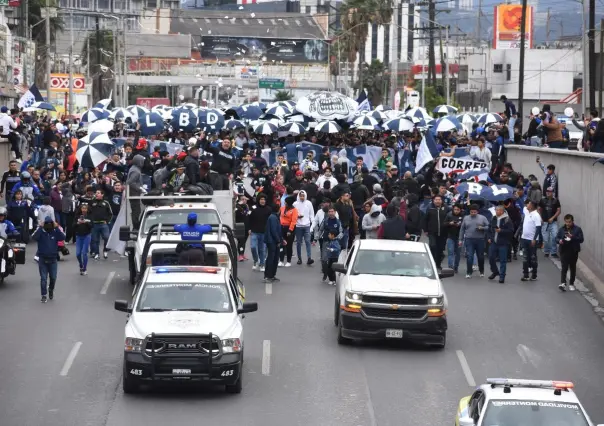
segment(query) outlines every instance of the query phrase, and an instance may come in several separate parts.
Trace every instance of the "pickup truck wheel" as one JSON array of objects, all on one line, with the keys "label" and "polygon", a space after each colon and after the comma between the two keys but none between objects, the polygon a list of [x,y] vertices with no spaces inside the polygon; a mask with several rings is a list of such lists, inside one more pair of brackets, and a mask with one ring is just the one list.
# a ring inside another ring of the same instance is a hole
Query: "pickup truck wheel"
[{"label": "pickup truck wheel", "polygon": [[122,386],[123,384],[123,392],[126,394],[131,394],[138,393],[139,389],[139,386],[133,380],[128,378],[128,376],[126,372],[124,372],[123,377]]},{"label": "pickup truck wheel", "polygon": [[232,394],[240,394],[242,391],[242,383],[243,369],[241,369],[239,377],[237,381],[232,385],[226,385],[225,388],[226,392]]},{"label": "pickup truck wheel", "polygon": [[338,326],[338,330],[337,343],[340,345],[346,345],[350,343],[351,341],[351,339],[349,339],[343,336],[342,331],[342,326],[341,321],[338,320],[339,325]]}]

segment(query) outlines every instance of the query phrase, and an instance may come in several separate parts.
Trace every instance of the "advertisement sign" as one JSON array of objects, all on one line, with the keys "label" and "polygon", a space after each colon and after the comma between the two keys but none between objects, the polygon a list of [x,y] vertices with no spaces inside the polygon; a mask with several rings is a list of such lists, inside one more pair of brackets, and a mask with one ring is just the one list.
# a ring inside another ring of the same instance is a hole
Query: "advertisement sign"
[{"label": "advertisement sign", "polygon": [[284,89],[285,87],[285,81],[284,79],[272,78],[263,78],[259,80],[259,88],[268,89]]},{"label": "advertisement sign", "polygon": [[245,79],[256,78],[258,75],[258,71],[257,67],[247,66],[245,66],[240,69],[240,78]]},{"label": "advertisement sign", "polygon": [[488,169],[490,165],[483,161],[474,160],[470,157],[459,158],[449,157],[440,157],[436,165],[436,169],[444,174],[448,174],[454,172],[458,174],[471,170],[482,169]]},{"label": "advertisement sign", "polygon": [[144,98],[140,97],[142,98],[137,98],[136,103],[136,105],[139,105],[148,109],[150,109],[157,105],[165,105],[169,106],[171,101],[167,98]]},{"label": "advertisement sign", "polygon": [[[496,49],[520,49],[521,31],[522,4],[501,4],[495,7],[494,20],[494,38],[493,47]],[[526,14],[525,45],[526,48],[533,48],[533,10],[532,6],[527,6]]]},{"label": "advertisement sign", "polygon": [[201,56],[202,60],[246,60],[271,63],[327,63],[328,46],[325,41],[313,39],[287,39],[232,37],[202,36]]},{"label": "advertisement sign", "polygon": [[[51,74],[50,85],[51,86],[50,90],[53,92],[69,92],[69,74],[59,74],[55,73]],[[73,74],[73,91],[76,93],[81,93],[85,92],[85,76],[80,74]]]}]

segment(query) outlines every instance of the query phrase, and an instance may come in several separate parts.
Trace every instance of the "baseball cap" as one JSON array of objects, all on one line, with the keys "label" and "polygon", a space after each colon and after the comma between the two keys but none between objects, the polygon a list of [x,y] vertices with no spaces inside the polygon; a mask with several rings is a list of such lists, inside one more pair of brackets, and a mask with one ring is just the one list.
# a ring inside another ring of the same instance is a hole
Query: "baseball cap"
[{"label": "baseball cap", "polygon": [[7,106],[3,106],[0,108],[0,112],[4,113],[8,112],[8,108]]},{"label": "baseball cap", "polygon": [[303,171],[299,170],[297,171],[296,172],[296,176],[301,176],[305,173]]},{"label": "baseball cap", "polygon": [[190,221],[196,221],[197,219],[197,214],[195,213],[189,213],[187,217],[187,220]]}]

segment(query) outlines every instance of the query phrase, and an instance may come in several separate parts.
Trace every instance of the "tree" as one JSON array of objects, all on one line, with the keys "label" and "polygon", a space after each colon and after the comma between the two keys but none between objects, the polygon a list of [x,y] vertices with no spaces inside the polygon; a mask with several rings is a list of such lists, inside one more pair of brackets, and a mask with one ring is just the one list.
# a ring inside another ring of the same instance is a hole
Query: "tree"
[{"label": "tree", "polygon": [[285,101],[290,100],[293,98],[293,94],[290,92],[286,90],[280,90],[275,93],[274,101],[276,102],[281,101]]},{"label": "tree", "polygon": [[352,87],[358,92],[363,89],[366,89],[368,99],[372,106],[376,106],[382,104],[385,95],[388,91],[390,82],[388,67],[379,60],[374,60],[370,65],[363,63],[361,67],[359,78]]},{"label": "tree", "polygon": [[[47,50],[46,39],[46,32],[45,23],[39,23],[43,20],[42,15],[42,9],[46,7],[46,0],[29,0],[28,11],[29,11],[28,20],[32,26],[31,32],[32,38],[36,45],[36,53],[39,59],[36,64],[35,81],[37,86],[41,88],[47,86],[46,64],[49,57]],[[60,15],[56,18],[50,18],[50,40],[51,46],[55,41],[58,33],[64,31],[64,21]],[[58,0],[50,0],[50,7],[58,7]]]},{"label": "tree", "polygon": [[[82,64],[89,67],[90,73],[93,79],[93,99],[98,100],[109,94],[113,87],[114,83],[116,67],[115,66],[115,59],[113,49],[113,41],[114,35],[113,31],[107,30],[99,30],[100,47],[97,51],[97,32],[90,32],[81,50],[81,58]],[[98,81],[102,81],[102,89],[99,85]]]}]

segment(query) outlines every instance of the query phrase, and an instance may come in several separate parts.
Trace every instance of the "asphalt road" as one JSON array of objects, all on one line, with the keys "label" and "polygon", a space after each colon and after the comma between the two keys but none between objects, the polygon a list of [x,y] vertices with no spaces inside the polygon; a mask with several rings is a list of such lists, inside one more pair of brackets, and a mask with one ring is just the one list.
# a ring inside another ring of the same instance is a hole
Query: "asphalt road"
[{"label": "asphalt road", "polygon": [[604,423],[604,325],[587,301],[578,292],[561,294],[557,288],[559,272],[548,260],[541,259],[539,282],[520,283],[520,262],[511,264],[505,286],[476,277],[467,281],[461,274],[445,282],[449,300],[449,334],[446,350],[440,351],[414,346],[356,344],[350,347],[338,346],[332,320],[334,289],[320,282],[319,267],[296,266],[278,271],[282,281],[268,288],[262,282],[262,273],[251,271],[250,261],[242,265],[240,275],[246,286],[247,300],[259,302],[259,311],[247,316],[244,389],[242,395],[228,395],[219,390],[188,392],[168,389],[126,397],[121,389],[124,314],[113,310],[113,300],[128,297],[133,288],[126,282],[126,262],[116,257],[91,263],[88,277],[80,277],[74,255],[60,264],[56,299],[43,306],[40,302],[37,266],[32,260],[0,286],[0,426],[111,426],[186,424],[254,425],[379,426],[452,425],[458,399],[471,393],[473,386],[489,377],[504,377],[573,380],[579,396],[595,423]]}]

